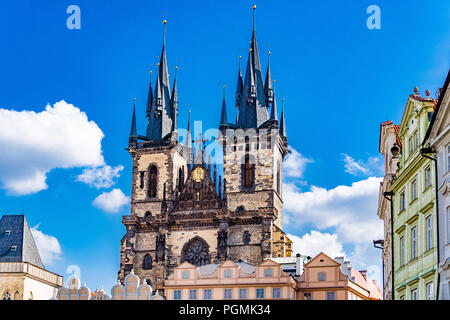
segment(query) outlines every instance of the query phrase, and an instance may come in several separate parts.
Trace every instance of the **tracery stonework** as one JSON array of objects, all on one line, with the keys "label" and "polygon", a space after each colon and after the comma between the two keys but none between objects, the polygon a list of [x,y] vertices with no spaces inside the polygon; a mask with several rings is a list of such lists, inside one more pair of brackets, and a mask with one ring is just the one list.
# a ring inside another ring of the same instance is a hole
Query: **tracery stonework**
[{"label": "tracery stonework", "polygon": [[[244,260],[255,265],[272,256],[290,256],[290,246],[282,244],[290,241],[285,235],[278,237],[275,244],[273,235],[281,232],[283,204],[282,195],[282,162],[288,151],[284,112],[279,119],[268,65],[265,85],[255,36],[253,32],[250,46],[248,70],[244,79],[239,70],[236,94],[237,118],[233,123],[228,121],[224,97],[219,127],[220,136],[215,138],[223,150],[223,174],[219,173],[216,164],[211,164],[205,151],[209,140],[197,135],[192,141],[189,118],[186,137],[178,137],[178,111],[187,109],[182,105],[179,109],[176,79],[170,91],[165,45],[162,51],[154,92],[150,81],[147,112],[148,125],[145,136],[137,134],[135,111],[133,115],[128,150],[132,159],[132,187],[130,215],[122,217],[126,232],[121,242],[119,282],[132,271],[143,281],[148,279],[154,290],[163,290],[164,282],[176,266],[185,261],[199,266],[211,263],[220,263],[228,259],[235,261]],[[145,260],[150,255],[152,263],[150,268],[143,268]]]},{"label": "tracery stonework", "polygon": [[183,249],[180,263],[186,261],[196,266],[200,266],[205,265],[210,263],[209,249],[207,243],[202,239],[198,237],[194,238],[185,245]]}]

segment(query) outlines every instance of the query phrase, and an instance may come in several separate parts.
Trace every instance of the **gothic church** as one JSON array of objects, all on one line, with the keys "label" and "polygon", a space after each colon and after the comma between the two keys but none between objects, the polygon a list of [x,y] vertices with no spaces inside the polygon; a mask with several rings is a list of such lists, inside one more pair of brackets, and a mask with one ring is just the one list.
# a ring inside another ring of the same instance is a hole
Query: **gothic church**
[{"label": "gothic church", "polygon": [[253,17],[253,29],[245,76],[242,76],[240,64],[236,92],[236,121],[228,122],[225,96],[222,105],[218,140],[223,150],[223,176],[219,175],[217,166],[208,161],[205,149],[206,139],[192,140],[190,126],[190,113],[185,142],[181,144],[178,129],[178,103],[176,73],[171,91],[167,64],[165,39],[163,44],[154,91],[150,82],[146,113],[148,121],[146,136],[137,135],[135,105],[133,109],[132,122],[128,149],[133,161],[132,180],[131,214],[122,218],[126,233],[121,242],[120,270],[117,277],[121,283],[131,270],[155,289],[162,289],[166,278],[176,266],[185,261],[197,266],[221,262],[228,259],[235,261],[243,260],[256,265],[269,257],[286,257],[291,255],[291,242],[282,230],[283,201],[282,196],[282,164],[288,149],[283,109],[279,121],[269,62],[264,82],[255,31],[255,17]]}]

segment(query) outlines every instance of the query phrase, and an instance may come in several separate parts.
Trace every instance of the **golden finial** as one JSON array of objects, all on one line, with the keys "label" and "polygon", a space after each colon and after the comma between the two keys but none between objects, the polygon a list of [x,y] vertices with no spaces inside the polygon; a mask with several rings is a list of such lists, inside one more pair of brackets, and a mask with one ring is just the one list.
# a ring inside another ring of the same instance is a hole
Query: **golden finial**
[{"label": "golden finial", "polygon": [[271,51],[269,49],[268,54],[269,55],[271,55]]},{"label": "golden finial", "polygon": [[252,50],[254,49],[250,48],[250,52],[254,51]]},{"label": "golden finial", "polygon": [[178,70],[178,66],[175,66],[175,69]]},{"label": "golden finial", "polygon": [[134,96],[133,101],[136,102],[136,98]]},{"label": "golden finial", "polygon": [[239,56],[239,59],[243,58],[241,57],[243,56]]},{"label": "golden finial", "polygon": [[166,24],[168,22],[165,20],[163,20],[163,24]]},{"label": "golden finial", "polygon": [[160,63],[158,61],[157,66],[160,66]]},{"label": "golden finial", "polygon": [[226,87],[226,85],[223,85],[223,89],[227,88]]},{"label": "golden finial", "polygon": [[256,5],[253,5],[252,9],[253,8],[254,11],[256,9]]}]

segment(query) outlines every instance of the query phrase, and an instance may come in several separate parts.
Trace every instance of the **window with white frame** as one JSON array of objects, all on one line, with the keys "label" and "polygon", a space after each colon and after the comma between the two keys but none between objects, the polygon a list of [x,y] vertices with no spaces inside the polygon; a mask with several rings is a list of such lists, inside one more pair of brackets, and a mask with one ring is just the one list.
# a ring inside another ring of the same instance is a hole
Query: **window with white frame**
[{"label": "window with white frame", "polygon": [[334,292],[327,292],[327,300],[336,300],[336,293]]},{"label": "window with white frame", "polygon": [[173,299],[176,300],[181,300],[181,290],[174,290]]},{"label": "window with white frame", "polygon": [[281,288],[273,288],[272,291],[272,298],[275,299],[281,299]]},{"label": "window with white frame", "polygon": [[318,281],[326,281],[326,273],[322,272],[319,272],[318,275]]},{"label": "window with white frame", "polygon": [[431,168],[429,165],[425,170],[425,190],[429,188],[431,185]]},{"label": "window with white frame", "polygon": [[417,227],[415,227],[411,229],[411,259],[415,259],[417,256]]},{"label": "window with white frame", "polygon": [[401,192],[400,197],[400,201],[399,206],[400,210],[399,210],[400,212],[404,210],[405,210],[405,192],[403,192],[405,191]]},{"label": "window with white frame", "polygon": [[204,300],[211,300],[212,298],[212,291],[211,289],[207,289],[205,290],[204,291]]},{"label": "window with white frame", "polygon": [[419,144],[419,135],[417,130],[414,134],[414,150],[416,150],[418,148]]},{"label": "window with white frame", "polygon": [[409,149],[409,153],[408,158],[412,155],[414,151],[413,142],[413,137],[410,137],[409,139],[409,143],[408,145]]},{"label": "window with white frame", "polygon": [[433,282],[430,282],[426,284],[426,288],[427,300],[434,300],[434,293],[433,286]]},{"label": "window with white frame", "polygon": [[450,172],[450,143],[447,147],[447,172]]},{"label": "window with white frame", "polygon": [[189,293],[189,299],[192,300],[197,300],[197,290],[190,290]]},{"label": "window with white frame", "polygon": [[239,289],[239,299],[248,299],[248,289]]},{"label": "window with white frame", "polygon": [[405,248],[404,237],[402,237],[404,236],[400,237],[400,266],[403,266],[405,261]]},{"label": "window with white frame", "polygon": [[417,199],[417,179],[415,179],[411,184],[411,193],[412,191],[411,198],[411,202]]},{"label": "window with white frame", "polygon": [[418,298],[418,293],[417,289],[415,289],[411,291],[411,300],[417,300]]},{"label": "window with white frame", "polygon": [[427,250],[431,249],[433,246],[432,222],[432,217],[430,216],[426,218],[426,246]]},{"label": "window with white frame", "polygon": [[273,272],[271,268],[266,268],[264,271],[264,276],[267,277],[271,277],[273,274]]},{"label": "window with white frame", "polygon": [[224,289],[224,299],[232,299],[232,289]]},{"label": "window with white frame", "polygon": [[259,299],[264,299],[265,297],[265,289],[263,288],[257,288],[256,291],[256,298]]}]

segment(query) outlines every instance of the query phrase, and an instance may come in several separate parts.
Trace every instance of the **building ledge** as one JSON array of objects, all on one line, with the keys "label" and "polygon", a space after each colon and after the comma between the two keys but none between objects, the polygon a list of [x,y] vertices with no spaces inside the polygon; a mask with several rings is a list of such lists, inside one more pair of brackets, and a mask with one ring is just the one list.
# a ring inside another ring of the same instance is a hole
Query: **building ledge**
[{"label": "building ledge", "polygon": [[44,269],[27,262],[0,262],[0,275],[5,274],[23,274],[31,277],[35,279],[56,287],[61,287],[63,283],[63,277]]}]

